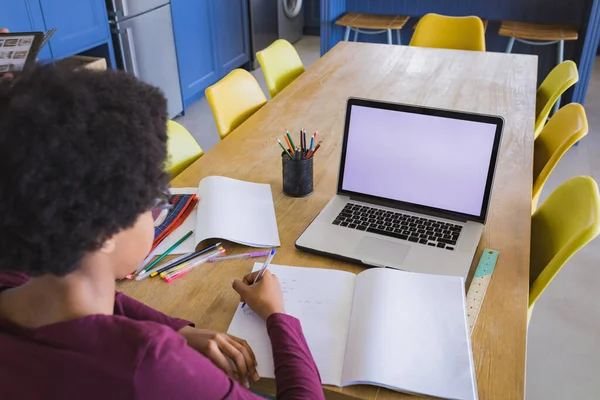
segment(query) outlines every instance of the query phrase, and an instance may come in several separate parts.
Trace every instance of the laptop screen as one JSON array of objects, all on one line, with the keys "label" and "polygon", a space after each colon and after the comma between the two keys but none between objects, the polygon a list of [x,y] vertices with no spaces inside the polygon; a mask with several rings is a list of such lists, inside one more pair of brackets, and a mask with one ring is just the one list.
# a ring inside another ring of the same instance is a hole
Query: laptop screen
[{"label": "laptop screen", "polygon": [[[347,120],[347,141],[340,184],[341,190],[362,194],[484,218],[487,205],[486,187],[491,188],[490,168],[494,167],[500,132],[501,118],[482,116],[479,121],[448,117],[452,112],[443,111],[433,115],[355,105],[349,106]],[[497,129],[498,137],[495,147]]]}]

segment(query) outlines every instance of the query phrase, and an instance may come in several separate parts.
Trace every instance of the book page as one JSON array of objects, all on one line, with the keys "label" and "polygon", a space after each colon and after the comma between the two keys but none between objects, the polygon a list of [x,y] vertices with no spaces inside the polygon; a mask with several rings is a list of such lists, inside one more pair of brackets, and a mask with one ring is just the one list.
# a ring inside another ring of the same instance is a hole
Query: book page
[{"label": "book page", "polygon": [[476,399],[477,395],[465,306],[464,280],[460,277],[420,274],[388,269],[374,268],[360,273],[357,277],[342,381],[344,385],[361,383],[374,384],[405,392],[423,394],[436,397],[456,399]]},{"label": "book page", "polygon": [[[356,275],[348,272],[322,269],[270,265],[269,270],[278,277],[283,291],[286,313],[299,319],[310,350],[318,368],[323,383],[340,386],[350,317],[352,300]],[[262,378],[275,378],[272,349],[266,328],[266,323],[246,306],[243,310],[240,303],[228,330],[228,333],[246,340],[254,351],[258,364],[258,371]],[[256,263],[253,270],[259,270],[263,263]]]},{"label": "book page", "polygon": [[253,247],[276,247],[280,244],[272,194],[270,185],[253,183],[217,176],[210,176],[205,178],[200,182],[198,190],[199,202],[197,208],[197,220],[195,234],[196,244],[206,239],[213,238],[223,239]]}]

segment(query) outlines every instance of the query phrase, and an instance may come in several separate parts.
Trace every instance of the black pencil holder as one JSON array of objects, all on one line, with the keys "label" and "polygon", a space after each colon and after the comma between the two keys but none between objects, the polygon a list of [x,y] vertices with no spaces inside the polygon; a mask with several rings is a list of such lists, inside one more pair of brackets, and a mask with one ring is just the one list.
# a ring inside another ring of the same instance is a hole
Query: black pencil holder
[{"label": "black pencil holder", "polygon": [[289,158],[287,154],[283,151],[282,156],[283,184],[283,191],[285,195],[292,197],[306,197],[313,193],[313,158],[305,160],[293,160]]}]

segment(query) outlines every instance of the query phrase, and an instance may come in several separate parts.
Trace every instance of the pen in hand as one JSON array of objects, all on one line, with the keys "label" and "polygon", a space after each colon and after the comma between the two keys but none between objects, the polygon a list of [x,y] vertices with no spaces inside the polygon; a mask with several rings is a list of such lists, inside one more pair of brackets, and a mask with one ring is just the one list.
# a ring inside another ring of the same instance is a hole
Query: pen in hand
[{"label": "pen in hand", "polygon": [[[260,280],[264,274],[268,266],[272,260],[277,250],[273,249],[272,249],[267,259],[259,271],[253,283],[251,284],[254,284],[260,281]],[[243,302],[242,306],[242,310],[246,306],[246,302]]]}]

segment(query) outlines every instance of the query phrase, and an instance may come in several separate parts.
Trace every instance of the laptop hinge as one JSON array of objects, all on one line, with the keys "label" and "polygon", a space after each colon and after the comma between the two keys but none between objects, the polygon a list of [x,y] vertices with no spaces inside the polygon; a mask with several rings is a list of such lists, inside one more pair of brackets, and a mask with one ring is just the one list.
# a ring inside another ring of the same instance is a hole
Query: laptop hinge
[{"label": "laptop hinge", "polygon": [[349,196],[351,200],[378,205],[395,209],[402,211],[402,210],[441,218],[454,220],[460,222],[467,222],[469,219],[462,215],[450,212],[432,209],[407,203],[397,204],[400,202],[374,198],[366,196],[354,195]]}]

